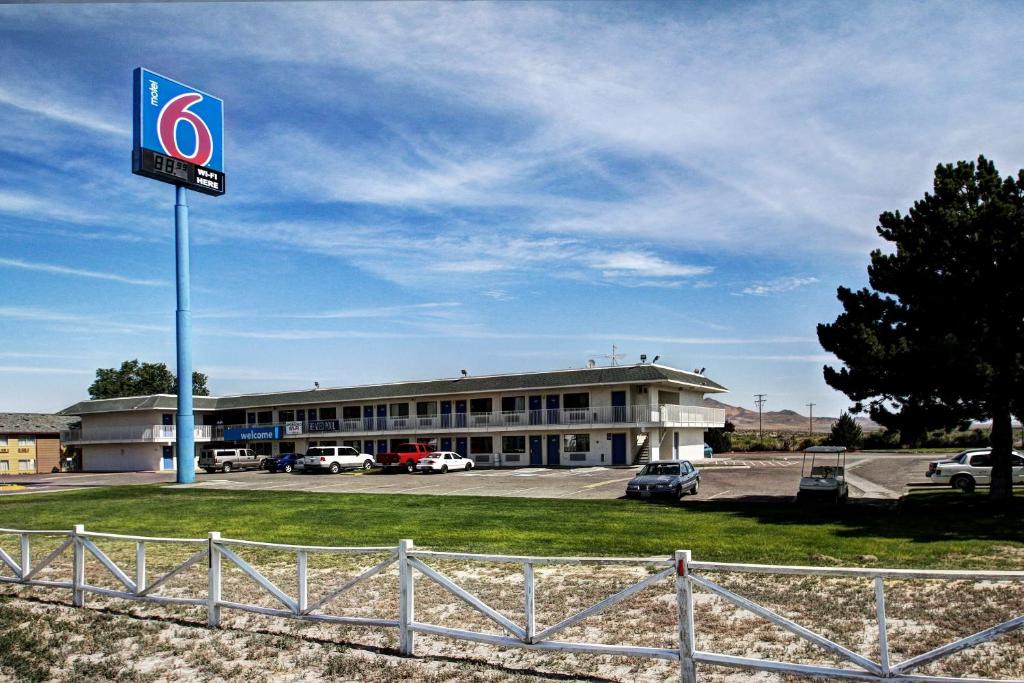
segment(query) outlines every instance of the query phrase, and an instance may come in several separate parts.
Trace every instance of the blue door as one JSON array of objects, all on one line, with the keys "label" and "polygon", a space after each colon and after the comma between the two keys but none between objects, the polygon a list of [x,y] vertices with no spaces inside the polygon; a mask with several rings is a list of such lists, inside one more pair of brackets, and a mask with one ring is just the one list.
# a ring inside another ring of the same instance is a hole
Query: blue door
[{"label": "blue door", "polygon": [[387,405],[377,405],[377,424],[376,426],[377,430],[386,430],[387,412]]},{"label": "blue door", "polygon": [[559,424],[560,410],[559,412],[560,402],[560,395],[548,395],[546,398],[546,405],[547,409],[546,422],[548,424]]},{"label": "blue door", "polygon": [[375,444],[373,440],[365,440],[363,443],[364,452],[373,456],[374,452],[374,448]]},{"label": "blue door", "polygon": [[611,401],[613,416],[613,422],[627,422],[626,399],[626,391],[613,391],[611,394]]},{"label": "blue door", "polygon": [[627,452],[626,445],[626,438],[628,436],[624,433],[612,433],[612,465],[625,465]]},{"label": "blue door", "polygon": [[[442,428],[447,428],[451,427],[452,401],[441,401],[440,405],[441,425]],[[450,446],[449,448],[442,448],[442,450],[450,450]],[[450,445],[450,438],[449,443]]]},{"label": "blue door", "polygon": [[542,411],[542,396],[529,396],[529,424],[542,424],[543,420]]},{"label": "blue door", "polygon": [[[373,406],[363,406],[364,428],[367,430],[373,430],[373,421],[374,411]],[[372,450],[368,452],[372,452]]]},{"label": "blue door", "polygon": [[452,439],[449,437],[444,437],[440,439],[440,451],[451,451],[452,443]]},{"label": "blue door", "polygon": [[458,427],[465,427],[466,425],[467,402],[464,400],[457,400],[455,404],[456,421],[454,426]]},{"label": "blue door", "polygon": [[560,463],[560,443],[559,445],[560,436],[556,434],[548,436],[547,451],[547,466],[558,466]]},{"label": "blue door", "polygon": [[530,441],[530,465],[543,465],[542,446],[542,437],[539,435],[531,435],[529,439]]},{"label": "blue door", "polygon": [[379,454],[388,452],[388,443],[386,439],[381,439],[377,441],[377,453]]},{"label": "blue door", "polygon": [[167,470],[174,469],[174,446],[164,446],[162,456],[162,469]]},{"label": "blue door", "polygon": [[466,437],[458,437],[456,440],[456,447],[455,451],[464,457],[468,457],[468,441]]}]

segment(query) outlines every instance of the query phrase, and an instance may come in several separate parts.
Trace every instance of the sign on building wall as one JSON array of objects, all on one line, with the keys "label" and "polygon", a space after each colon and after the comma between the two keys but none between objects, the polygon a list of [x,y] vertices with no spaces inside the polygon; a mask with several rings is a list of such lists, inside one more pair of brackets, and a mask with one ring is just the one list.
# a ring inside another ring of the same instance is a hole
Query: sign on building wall
[{"label": "sign on building wall", "polygon": [[136,68],[134,74],[134,130],[133,173],[215,196],[224,194],[226,178],[224,171],[224,107],[221,99],[143,68]]},{"label": "sign on building wall", "polygon": [[282,427],[278,425],[274,426],[264,427],[228,428],[224,430],[224,439],[228,441],[246,441],[277,440],[281,438],[282,434]]},{"label": "sign on building wall", "polygon": [[303,423],[300,421],[290,421],[285,423],[285,433],[288,435],[301,435],[303,432]]}]

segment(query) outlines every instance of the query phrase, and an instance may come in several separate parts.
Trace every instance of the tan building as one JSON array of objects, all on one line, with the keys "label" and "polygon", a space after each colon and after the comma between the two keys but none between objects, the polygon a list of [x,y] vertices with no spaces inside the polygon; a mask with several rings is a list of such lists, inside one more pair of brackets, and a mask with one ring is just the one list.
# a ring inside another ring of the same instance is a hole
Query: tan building
[{"label": "tan building", "polygon": [[0,413],[0,475],[48,473],[60,468],[61,450],[60,431],[68,429],[79,420],[61,415],[29,413]]}]

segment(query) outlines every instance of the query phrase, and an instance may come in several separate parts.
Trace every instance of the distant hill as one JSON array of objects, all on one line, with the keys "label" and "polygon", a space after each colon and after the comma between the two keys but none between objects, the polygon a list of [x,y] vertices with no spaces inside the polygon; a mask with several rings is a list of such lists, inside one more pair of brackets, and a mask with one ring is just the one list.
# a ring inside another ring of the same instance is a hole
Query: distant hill
[{"label": "distant hill", "polygon": [[[808,416],[804,415],[792,410],[780,410],[776,411],[764,411],[762,415],[764,429],[770,431],[807,431],[809,424]],[[730,405],[710,398],[704,398],[704,405],[708,407],[725,409],[726,419],[730,421],[735,425],[737,430],[758,430],[758,411]],[[826,416],[814,416],[814,431],[825,433],[830,431],[832,424],[839,418]],[[856,421],[866,431],[879,430],[880,426],[867,418],[861,417],[855,417]]]}]

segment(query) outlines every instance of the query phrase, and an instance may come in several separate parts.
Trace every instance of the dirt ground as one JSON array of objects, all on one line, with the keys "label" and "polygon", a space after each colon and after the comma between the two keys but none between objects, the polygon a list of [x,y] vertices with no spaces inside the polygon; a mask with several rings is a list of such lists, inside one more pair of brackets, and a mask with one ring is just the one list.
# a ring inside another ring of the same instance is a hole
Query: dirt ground
[{"label": "dirt ground", "polygon": [[[0,679],[23,681],[239,681],[553,681],[576,680],[646,682],[678,680],[677,666],[669,661],[504,648],[417,634],[414,658],[399,657],[397,629],[343,626],[264,616],[224,608],[221,628],[207,629],[205,608],[159,605],[88,595],[85,610],[71,607],[69,590],[0,585]],[[974,632],[1024,614],[1024,583],[913,581],[886,581],[891,660],[897,662]],[[871,658],[879,658],[872,585],[868,580],[709,572],[709,579]],[[695,592],[696,645],[702,650],[753,657],[835,665],[841,663],[822,649],[710,593]],[[671,576],[603,612],[559,633],[558,640],[677,648],[674,582]],[[653,564],[624,565],[536,567],[538,629],[551,625],[662,569]],[[522,626],[523,622],[523,579],[520,565],[429,560],[428,564]],[[922,674],[1024,679],[1024,631],[1019,631],[918,670]],[[416,574],[416,621],[501,635],[502,628],[424,576]],[[325,605],[325,613],[396,619],[398,614],[397,567],[392,566]],[[309,570],[310,604],[386,556],[311,555]],[[296,593],[295,553],[238,547],[236,552],[292,596]],[[274,597],[225,561],[223,599],[280,608]],[[164,586],[161,595],[205,597],[206,567],[203,561]],[[150,582],[189,556],[194,548],[153,546],[148,558]],[[697,670],[704,681],[785,681],[778,676],[701,665]],[[106,541],[101,547],[132,576],[134,545]],[[116,580],[96,561],[86,563],[89,584],[116,589]],[[63,557],[40,578],[65,581],[70,575],[70,560]],[[1024,551],[1006,548],[1017,560],[1024,569]]]}]

